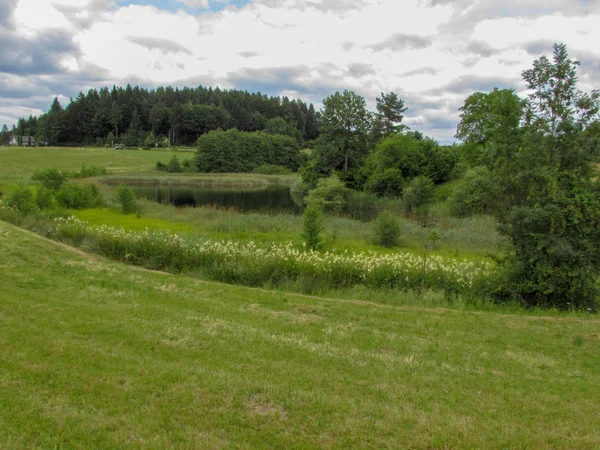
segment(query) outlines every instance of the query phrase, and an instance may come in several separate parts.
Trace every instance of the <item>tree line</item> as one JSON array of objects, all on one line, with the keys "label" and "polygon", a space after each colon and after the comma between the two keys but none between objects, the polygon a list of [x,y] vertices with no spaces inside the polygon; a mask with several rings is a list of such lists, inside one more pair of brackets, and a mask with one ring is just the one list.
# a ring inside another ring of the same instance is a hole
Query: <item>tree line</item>
[{"label": "tree line", "polygon": [[151,134],[152,142],[161,143],[165,141],[172,145],[193,145],[199,136],[212,130],[237,128],[242,131],[257,131],[275,127],[300,141],[317,139],[319,133],[320,115],[313,106],[300,100],[235,90],[225,90],[209,87],[184,88],[162,87],[150,90],[136,86],[121,87],[90,89],[86,95],[82,92],[64,107],[56,97],[47,112],[38,117],[20,118],[11,131],[4,125],[0,138],[0,142],[6,144],[11,134],[21,136],[34,136],[37,143],[47,143],[51,145],[101,145],[119,143],[129,146],[141,146]]}]

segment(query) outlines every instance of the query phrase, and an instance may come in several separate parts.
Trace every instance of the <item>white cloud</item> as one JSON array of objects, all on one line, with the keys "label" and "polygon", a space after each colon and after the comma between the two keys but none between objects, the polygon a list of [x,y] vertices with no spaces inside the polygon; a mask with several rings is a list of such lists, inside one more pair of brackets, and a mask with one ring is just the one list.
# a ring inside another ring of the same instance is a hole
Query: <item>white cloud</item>
[{"label": "white cloud", "polygon": [[208,8],[209,6],[209,1],[207,0],[176,0],[177,2],[182,3],[187,6],[189,7],[198,8]]},{"label": "white cloud", "polygon": [[[20,35],[31,38],[48,29],[58,29],[72,34],[78,52],[60,63],[74,74],[96,67],[104,79],[117,83],[135,80],[149,86],[189,82],[252,89],[256,87],[273,94],[298,96],[318,104],[324,96],[346,87],[364,95],[371,108],[380,92],[396,91],[407,103],[406,121],[412,126],[443,140],[450,140],[454,132],[451,122],[458,120],[458,110],[468,93],[504,82],[521,89],[520,72],[530,66],[538,50],[550,53],[552,42],[565,42],[573,53],[600,61],[600,51],[594,44],[600,41],[600,3],[569,0],[545,0],[508,4],[502,0],[255,0],[243,7],[227,6],[218,13],[204,11],[196,17],[183,9],[175,12],[139,5],[118,6],[111,0],[19,0],[14,16]],[[210,6],[208,0],[176,0],[184,6],[204,9]],[[588,70],[582,78],[586,85],[599,78]],[[95,79],[82,80],[92,88]],[[228,0],[213,0],[224,4]]]}]

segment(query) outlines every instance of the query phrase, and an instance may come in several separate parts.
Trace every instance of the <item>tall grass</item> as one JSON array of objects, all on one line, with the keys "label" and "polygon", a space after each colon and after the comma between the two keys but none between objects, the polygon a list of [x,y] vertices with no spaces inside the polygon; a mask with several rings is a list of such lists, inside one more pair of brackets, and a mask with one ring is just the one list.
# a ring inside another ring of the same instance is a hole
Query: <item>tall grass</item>
[{"label": "tall grass", "polygon": [[489,263],[477,263],[447,259],[428,255],[420,256],[402,252],[383,254],[370,252],[348,253],[305,251],[288,245],[275,244],[265,247],[258,246],[252,242],[245,244],[232,241],[215,241],[193,238],[183,238],[176,234],[149,231],[137,232],[106,226],[92,226],[73,217],[55,219],[50,235],[87,248],[109,257],[159,269],[190,272],[199,271],[215,280],[252,286],[304,283],[311,286],[309,290],[363,285],[372,288],[392,288],[401,290],[422,289],[435,289],[451,294],[477,292],[480,296],[487,287],[493,271]]}]

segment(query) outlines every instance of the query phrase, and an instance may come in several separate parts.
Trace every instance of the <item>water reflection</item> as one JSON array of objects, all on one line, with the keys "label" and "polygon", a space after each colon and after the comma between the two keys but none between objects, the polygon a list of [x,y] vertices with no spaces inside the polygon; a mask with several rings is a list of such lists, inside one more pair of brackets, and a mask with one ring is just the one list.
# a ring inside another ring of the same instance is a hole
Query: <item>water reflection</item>
[{"label": "water reflection", "polygon": [[144,186],[131,186],[135,193],[140,197],[146,198],[164,204],[171,204],[178,207],[192,206],[205,206],[210,205],[234,208],[242,212],[257,211],[284,212],[299,213],[301,209],[301,202],[293,197],[288,186],[276,185],[271,185],[263,189],[231,189],[204,187],[194,187]]}]

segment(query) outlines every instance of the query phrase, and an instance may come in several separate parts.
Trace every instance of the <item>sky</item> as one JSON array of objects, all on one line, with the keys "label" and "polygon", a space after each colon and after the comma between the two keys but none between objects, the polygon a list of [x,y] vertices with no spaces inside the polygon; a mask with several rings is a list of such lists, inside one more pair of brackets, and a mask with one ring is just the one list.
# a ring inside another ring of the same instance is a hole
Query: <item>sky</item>
[{"label": "sky", "polygon": [[301,99],[320,108],[324,97],[348,88],[363,96],[371,110],[375,110],[375,99],[383,92],[396,92],[406,103],[405,124],[445,144],[453,142],[462,103],[472,92],[490,92],[494,87],[515,89],[519,95],[527,95],[520,73],[531,67],[534,60],[543,54],[551,55],[553,43],[566,43],[571,57],[580,61],[579,87],[586,92],[600,87],[600,25],[600,0],[536,0],[517,2],[502,0],[0,0],[0,124],[12,125],[19,117],[45,113],[56,95],[64,106],[81,91],[113,85],[137,84],[149,88],[161,86],[217,86]]}]

